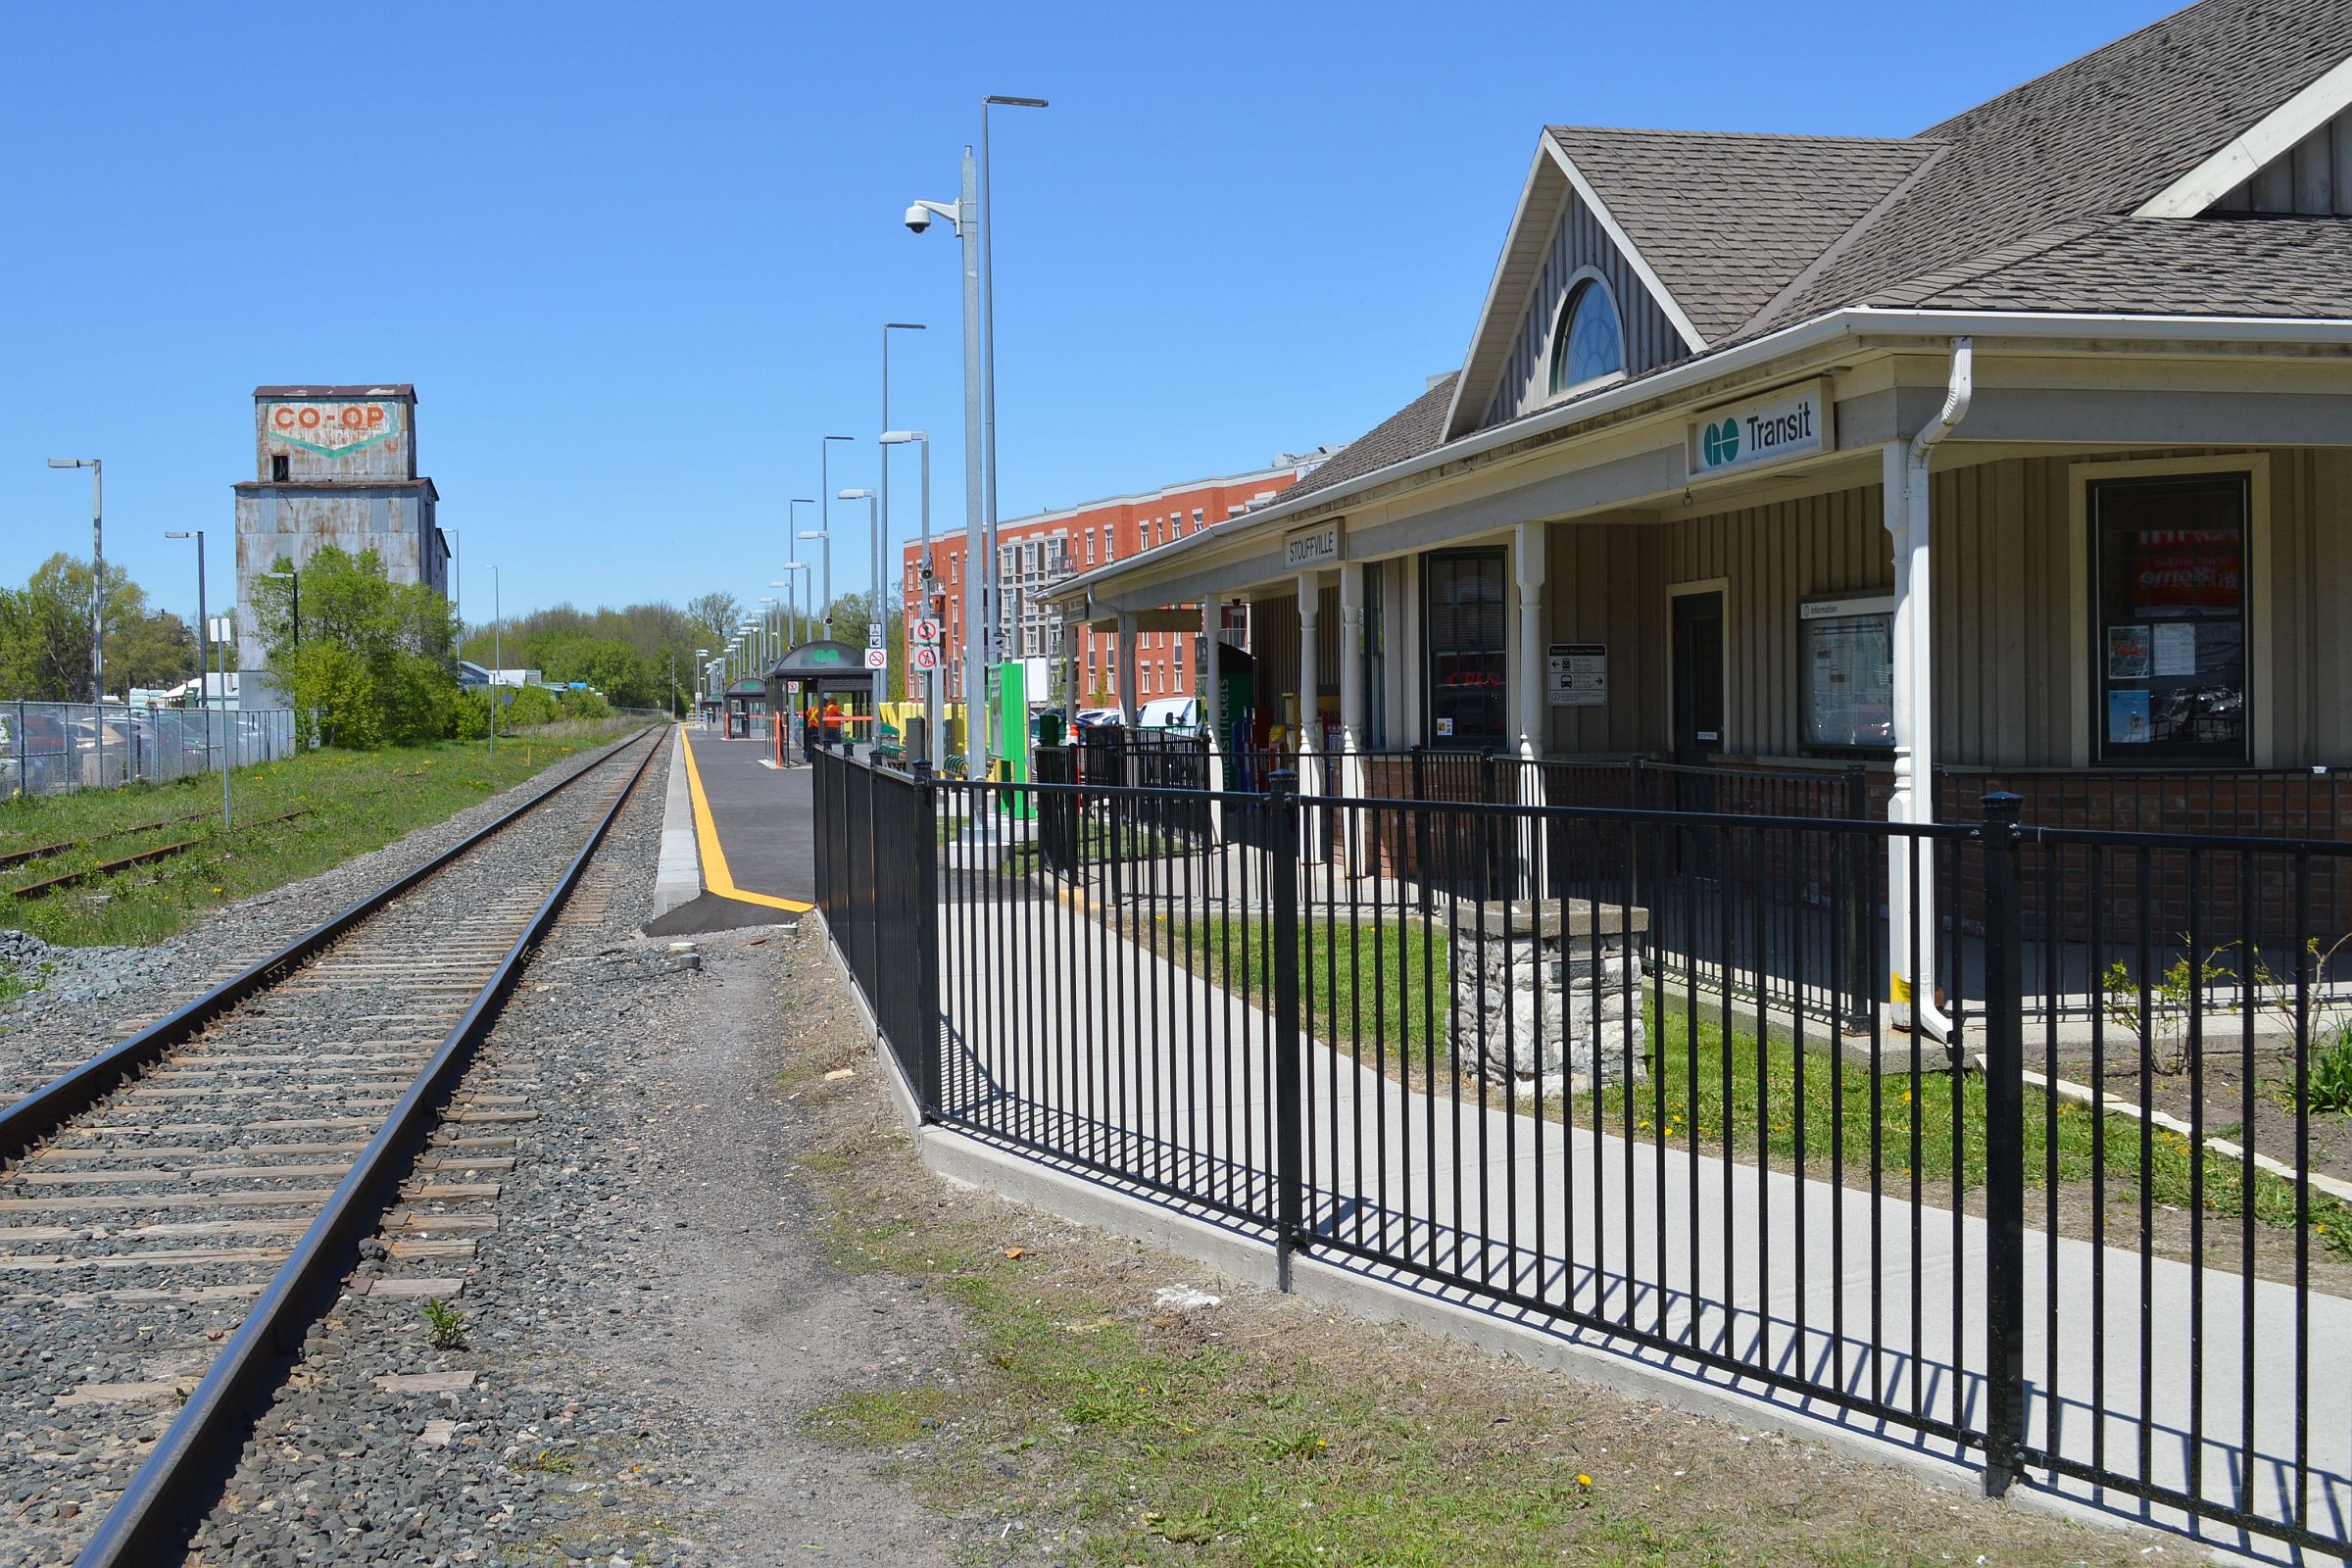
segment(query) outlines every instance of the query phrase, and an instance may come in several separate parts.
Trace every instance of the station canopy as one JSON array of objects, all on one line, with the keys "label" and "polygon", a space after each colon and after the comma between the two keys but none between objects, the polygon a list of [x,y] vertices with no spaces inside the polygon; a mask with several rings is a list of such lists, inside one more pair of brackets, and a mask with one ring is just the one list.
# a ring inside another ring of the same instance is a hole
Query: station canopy
[{"label": "station canopy", "polygon": [[875,673],[864,665],[864,649],[835,640],[817,640],[796,646],[767,667],[767,680],[814,684],[820,690],[871,692]]}]

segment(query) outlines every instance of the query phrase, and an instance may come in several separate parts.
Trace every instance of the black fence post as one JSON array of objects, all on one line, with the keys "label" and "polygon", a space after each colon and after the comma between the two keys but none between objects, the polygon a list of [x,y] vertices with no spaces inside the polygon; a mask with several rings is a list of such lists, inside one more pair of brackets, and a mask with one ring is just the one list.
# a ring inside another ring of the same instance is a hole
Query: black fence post
[{"label": "black fence post", "polygon": [[913,774],[917,800],[909,912],[915,926],[915,1018],[921,1026],[916,1087],[919,1116],[924,1123],[936,1122],[940,1112],[945,1032],[941,1006],[938,875],[939,846],[936,781],[926,757],[915,760]]},{"label": "black fence post", "polygon": [[1274,1013],[1271,1034],[1274,1081],[1272,1146],[1276,1156],[1277,1284],[1286,1293],[1291,1287],[1292,1250],[1303,1237],[1303,1121],[1300,1051],[1299,933],[1299,813],[1297,772],[1280,768],[1270,777],[1268,876],[1273,903]]},{"label": "black fence post", "polygon": [[2012,792],[1998,792],[1983,796],[1983,850],[1984,868],[1984,998],[1987,1263],[1985,1272],[1986,1458],[1984,1487],[1987,1496],[2002,1496],[2019,1470],[2017,1455],[2025,1441],[2024,1371],[2024,1215],[2022,911],[2019,824],[2023,800]]},{"label": "black fence post", "polygon": [[[1842,853],[1847,857],[1844,948],[1846,1008],[1843,1028],[1850,1033],[1867,1033],[1874,1000],[1867,994],[1873,966],[1869,959],[1870,946],[1874,941],[1871,922],[1872,901],[1866,896],[1873,884],[1874,858],[1871,853],[1871,839],[1857,832],[1841,836]],[[1849,821],[1867,820],[1869,813],[1868,773],[1863,764],[1849,764],[1844,773],[1844,810]]]}]

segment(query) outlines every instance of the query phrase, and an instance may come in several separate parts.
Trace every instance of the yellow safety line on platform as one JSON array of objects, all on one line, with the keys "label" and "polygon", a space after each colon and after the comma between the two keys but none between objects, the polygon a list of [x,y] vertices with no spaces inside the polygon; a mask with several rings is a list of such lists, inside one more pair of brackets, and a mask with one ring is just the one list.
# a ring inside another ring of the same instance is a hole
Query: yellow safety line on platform
[{"label": "yellow safety line on platform", "polygon": [[736,888],[733,881],[699,774],[685,725],[679,725],[678,736],[683,752],[706,890],[718,897],[796,913],[808,912],[814,905]]}]

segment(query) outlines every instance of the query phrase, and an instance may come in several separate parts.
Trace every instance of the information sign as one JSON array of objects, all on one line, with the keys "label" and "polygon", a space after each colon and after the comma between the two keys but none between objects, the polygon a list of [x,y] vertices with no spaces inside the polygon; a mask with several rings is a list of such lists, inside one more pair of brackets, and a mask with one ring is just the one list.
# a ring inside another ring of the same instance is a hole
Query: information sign
[{"label": "information sign", "polygon": [[917,645],[936,645],[941,641],[942,629],[940,619],[929,617],[915,619],[911,624],[910,640]]},{"label": "information sign", "polygon": [[886,669],[888,659],[887,650],[879,647],[870,647],[865,652],[864,664],[868,669]]},{"label": "information sign", "polygon": [[1547,649],[1548,706],[1577,708],[1607,707],[1607,652],[1604,644],[1552,644]]},{"label": "information sign", "polygon": [[912,656],[912,667],[919,671],[928,671],[937,669],[940,665],[939,650],[936,645],[926,644],[915,646]]}]

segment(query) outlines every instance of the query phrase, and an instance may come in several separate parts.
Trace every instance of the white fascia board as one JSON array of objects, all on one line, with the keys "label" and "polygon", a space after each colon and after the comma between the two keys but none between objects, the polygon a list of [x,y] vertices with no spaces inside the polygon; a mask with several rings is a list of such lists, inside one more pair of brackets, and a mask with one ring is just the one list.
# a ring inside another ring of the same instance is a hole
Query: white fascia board
[{"label": "white fascia board", "polygon": [[2136,210],[2132,216],[2139,218],[2193,218],[2206,212],[2219,200],[2352,104],[2352,58],[2332,68]]},{"label": "white fascia board", "polygon": [[1546,129],[1531,163],[1514,215],[1475,322],[1473,336],[1461,365],[1443,427],[1449,438],[1455,431],[1472,364],[1492,327],[1505,272],[1530,219],[1530,205],[1538,186],[1539,176],[1548,165],[1545,155],[1551,139]]},{"label": "white fascia board", "polygon": [[[2332,347],[2352,352],[2352,318],[2190,317],[2134,314],[1957,312],[1854,308],[1836,311],[1741,343],[1472,434],[1292,501],[1281,500],[1152,552],[1148,564],[1155,565],[1181,558],[1191,551],[1235,543],[1240,535],[1290,526],[1303,514],[1344,510],[1348,499],[1424,471],[1644,404],[1668,400],[1689,388],[1832,344],[1868,337],[1976,337],[1981,355],[1989,343],[2092,338],[2122,343]],[[1077,597],[1110,581],[1123,568],[1147,564],[1142,556],[1064,579],[1040,598]]]},{"label": "white fascia board", "polygon": [[1615,219],[1612,213],[1562,148],[1546,133],[1544,145],[1608,235],[1693,353],[1703,353],[1708,345],[1673,296]]}]

